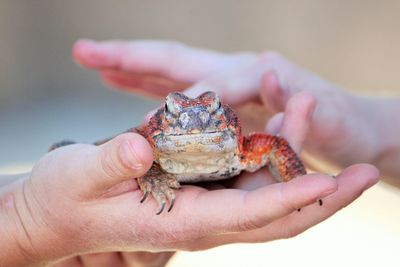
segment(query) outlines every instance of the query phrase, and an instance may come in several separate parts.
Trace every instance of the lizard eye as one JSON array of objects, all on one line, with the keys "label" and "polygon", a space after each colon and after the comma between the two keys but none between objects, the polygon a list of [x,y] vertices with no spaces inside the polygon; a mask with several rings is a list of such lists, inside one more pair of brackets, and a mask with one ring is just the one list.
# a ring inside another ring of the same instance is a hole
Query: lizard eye
[{"label": "lizard eye", "polygon": [[220,108],[221,108],[221,104],[220,100],[218,96],[215,92],[209,91],[200,95],[198,98],[202,104],[203,103],[205,107],[206,105],[207,110],[210,114],[215,112],[216,111]]},{"label": "lizard eye", "polygon": [[210,103],[208,107],[209,112],[212,113],[216,111],[221,108],[221,103],[219,98],[216,94],[215,96]]},{"label": "lizard eye", "polygon": [[181,100],[181,99],[183,95],[178,93],[171,93],[166,97],[165,104],[165,112],[173,115],[178,116],[179,114],[182,110],[182,106],[181,102],[185,100]]}]

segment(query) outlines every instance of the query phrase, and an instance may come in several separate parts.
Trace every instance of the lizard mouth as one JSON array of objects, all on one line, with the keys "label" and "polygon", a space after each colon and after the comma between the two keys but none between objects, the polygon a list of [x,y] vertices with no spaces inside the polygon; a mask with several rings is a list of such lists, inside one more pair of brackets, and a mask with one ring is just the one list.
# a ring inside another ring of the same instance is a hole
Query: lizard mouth
[{"label": "lizard mouth", "polygon": [[203,136],[210,135],[214,135],[220,133],[224,133],[220,131],[219,132],[217,131],[202,132],[199,130],[193,130],[193,131],[185,133],[180,133],[168,134],[164,135],[167,137],[172,136],[200,136],[205,135]]},{"label": "lizard mouth", "polygon": [[231,132],[227,131],[214,131],[212,132],[193,133],[187,134],[178,134],[164,135],[157,144],[159,150],[167,153],[180,152],[198,152],[196,153],[213,152],[222,151],[235,149],[237,146],[237,141],[235,137]]},{"label": "lizard mouth", "polygon": [[188,144],[197,143],[206,145],[207,144],[213,144],[222,142],[223,140],[227,138],[227,133],[225,132],[217,132],[213,132],[191,133],[180,134],[166,135],[165,138],[175,143],[183,145]]}]

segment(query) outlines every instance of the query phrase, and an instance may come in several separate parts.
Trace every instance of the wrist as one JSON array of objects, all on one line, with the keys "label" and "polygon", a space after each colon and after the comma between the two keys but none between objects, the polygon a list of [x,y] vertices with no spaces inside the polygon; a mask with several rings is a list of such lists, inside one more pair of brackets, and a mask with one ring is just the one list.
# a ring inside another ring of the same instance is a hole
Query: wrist
[{"label": "wrist", "polygon": [[0,193],[0,225],[2,225],[0,232],[0,238],[7,249],[0,251],[0,266],[41,266],[53,260],[63,257],[62,248],[60,241],[51,230],[51,226],[45,224],[38,211],[34,204],[34,200],[30,196],[26,194],[29,190],[27,184],[28,178],[24,178],[9,185]]},{"label": "wrist", "polygon": [[0,251],[0,262],[2,266],[28,266],[37,261],[33,252],[32,254],[32,248],[26,235],[24,227],[21,221],[21,215],[17,202],[17,193],[20,189],[22,185],[22,181],[18,181],[3,187],[0,197],[0,223],[2,226],[0,230],[0,234],[2,242],[5,246],[6,249]]},{"label": "wrist", "polygon": [[[351,163],[367,162],[373,164],[378,154],[380,154],[382,147],[378,129],[379,121],[383,119],[377,112],[376,106],[375,99],[370,97],[355,95],[351,95],[352,102],[355,108],[354,119],[354,125],[349,126],[355,129],[353,138],[351,139],[355,141],[354,143],[358,144],[359,148],[354,150],[357,154],[353,157],[358,161]],[[351,124],[353,121],[350,121]]]},{"label": "wrist", "polygon": [[400,103],[399,99],[391,98],[374,97],[374,98],[365,97],[365,101],[367,104],[364,117],[368,119],[369,123],[369,131],[373,133],[374,139],[373,145],[374,143],[375,152],[370,162],[381,169],[383,176],[391,176],[398,177],[400,158],[400,118],[395,114],[400,114]]}]

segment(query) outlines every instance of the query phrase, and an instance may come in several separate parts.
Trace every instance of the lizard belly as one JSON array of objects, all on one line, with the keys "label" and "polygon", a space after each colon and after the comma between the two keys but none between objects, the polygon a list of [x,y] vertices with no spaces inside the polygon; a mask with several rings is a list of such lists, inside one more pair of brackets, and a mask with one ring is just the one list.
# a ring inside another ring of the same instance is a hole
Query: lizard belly
[{"label": "lizard belly", "polygon": [[174,154],[162,155],[158,158],[158,162],[163,170],[167,172],[175,175],[179,182],[194,182],[218,180],[229,178],[238,175],[242,169],[239,157],[235,152],[231,151],[230,152],[218,153],[214,153],[210,152],[206,153],[194,153],[184,152]]}]

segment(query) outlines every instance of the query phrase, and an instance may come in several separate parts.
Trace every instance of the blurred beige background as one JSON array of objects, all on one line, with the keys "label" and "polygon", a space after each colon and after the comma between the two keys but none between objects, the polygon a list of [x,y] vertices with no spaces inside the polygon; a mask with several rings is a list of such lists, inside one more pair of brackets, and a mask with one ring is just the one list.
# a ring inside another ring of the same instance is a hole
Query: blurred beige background
[{"label": "blurred beige background", "polygon": [[[66,138],[87,142],[118,132],[138,123],[143,114],[158,103],[105,89],[95,73],[77,67],[70,58],[71,45],[79,38],[110,39],[172,39],[196,46],[227,52],[245,50],[260,52],[266,50],[277,50],[299,64],[308,68],[343,87],[363,94],[382,95],[399,95],[400,89],[400,1],[321,1],[314,0],[296,1],[170,1],[122,0],[118,1],[58,0],[0,0],[0,168],[11,170],[12,166],[24,164],[29,166],[43,154],[51,143]],[[292,264],[314,266],[329,266],[354,264],[375,266],[385,261],[385,266],[396,266],[396,249],[400,244],[400,213],[397,207],[400,200],[398,192],[381,185],[367,193],[360,200],[331,219],[294,240],[274,242],[269,244],[240,246],[235,245],[200,253],[180,254],[175,260],[176,266],[241,266],[249,264],[259,266]]]}]

